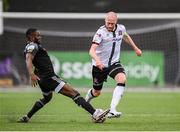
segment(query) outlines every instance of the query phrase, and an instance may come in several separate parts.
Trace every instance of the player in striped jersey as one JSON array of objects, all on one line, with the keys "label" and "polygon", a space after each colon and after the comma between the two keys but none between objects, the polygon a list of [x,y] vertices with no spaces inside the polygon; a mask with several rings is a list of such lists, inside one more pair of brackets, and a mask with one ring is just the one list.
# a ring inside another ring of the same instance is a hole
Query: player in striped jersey
[{"label": "player in striped jersey", "polygon": [[123,94],[125,86],[126,78],[125,70],[124,69],[120,62],[120,52],[122,41],[123,40],[133,48],[137,56],[141,56],[142,52],[136,45],[132,39],[128,34],[124,25],[118,24],[117,23],[117,14],[114,12],[108,12],[105,19],[105,25],[100,27],[95,34],[93,38],[93,40],[89,53],[92,58],[92,63],[93,67],[92,71],[93,83],[93,89],[88,90],[87,94],[86,95],[86,101],[88,102],[95,97],[98,97],[100,94],[103,86],[104,80],[105,82],[108,76],[109,76],[115,80],[117,84],[117,85],[114,90],[112,99],[110,107],[110,111],[108,115],[109,118],[118,117],[120,117],[122,113],[121,112],[117,112],[116,108]]}]

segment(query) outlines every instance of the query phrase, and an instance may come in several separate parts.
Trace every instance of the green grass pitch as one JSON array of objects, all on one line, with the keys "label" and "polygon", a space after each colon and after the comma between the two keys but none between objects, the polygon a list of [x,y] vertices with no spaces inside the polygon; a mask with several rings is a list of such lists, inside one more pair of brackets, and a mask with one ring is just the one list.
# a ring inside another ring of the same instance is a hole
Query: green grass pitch
[{"label": "green grass pitch", "polygon": [[[92,123],[90,116],[86,111],[79,107],[70,99],[61,95],[55,94],[51,102],[42,109],[37,113],[33,117],[29,123],[25,124],[21,123],[17,123],[17,120],[29,110],[32,106],[35,101],[41,97],[41,93],[33,92],[28,93],[18,92],[15,93],[11,92],[0,92],[0,131],[64,131],[180,131],[180,93],[171,92],[167,93],[149,92],[126,92],[123,97],[122,101],[118,107],[118,110],[123,112],[123,116],[119,118],[113,119],[108,119],[102,124]],[[105,109],[109,106],[111,99],[112,93],[104,92],[101,96],[97,98],[92,101],[92,105],[96,108],[100,108]],[[82,93],[83,97],[86,93]]]}]

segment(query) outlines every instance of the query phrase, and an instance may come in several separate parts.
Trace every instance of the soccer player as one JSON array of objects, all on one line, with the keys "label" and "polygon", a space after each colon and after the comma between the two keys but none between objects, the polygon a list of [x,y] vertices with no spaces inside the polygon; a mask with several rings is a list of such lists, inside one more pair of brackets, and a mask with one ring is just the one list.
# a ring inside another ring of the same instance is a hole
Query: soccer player
[{"label": "soccer player", "polygon": [[[54,92],[62,94],[70,98],[79,106],[80,106],[91,114],[94,121],[100,123],[104,121],[106,116],[109,111],[110,110],[103,111],[100,109],[94,109],[91,104],[85,101],[85,99],[80,95],[78,91],[75,90],[69,85],[64,81],[57,76],[54,72],[53,66],[51,61],[46,50],[41,44],[41,37],[40,33],[37,29],[31,28],[26,31],[27,43],[26,47],[25,48],[24,53],[26,60],[26,64],[29,75],[31,80],[31,85],[35,87],[38,83],[44,97],[38,100],[37,100],[31,110],[24,116],[18,121],[20,122],[27,123],[35,113],[48,103],[52,98],[53,94],[53,90]],[[34,71],[33,69],[34,66]]]},{"label": "soccer player", "polygon": [[116,117],[120,117],[122,113],[121,112],[117,112],[116,108],[123,94],[125,86],[126,78],[125,71],[119,60],[120,56],[120,51],[122,40],[122,39],[133,48],[137,56],[141,56],[142,52],[136,45],[126,31],[125,25],[117,24],[117,14],[114,12],[108,12],[105,18],[105,25],[100,27],[94,35],[91,47],[89,51],[89,53],[92,58],[92,63],[93,67],[92,69],[93,85],[93,89],[88,90],[88,91],[85,98],[88,103],[89,101],[95,97],[98,97],[100,94],[103,86],[104,80],[105,82],[108,76],[109,76],[115,80],[117,84],[117,85],[114,90],[113,95],[110,106],[110,112],[108,113],[108,117],[111,118]]}]

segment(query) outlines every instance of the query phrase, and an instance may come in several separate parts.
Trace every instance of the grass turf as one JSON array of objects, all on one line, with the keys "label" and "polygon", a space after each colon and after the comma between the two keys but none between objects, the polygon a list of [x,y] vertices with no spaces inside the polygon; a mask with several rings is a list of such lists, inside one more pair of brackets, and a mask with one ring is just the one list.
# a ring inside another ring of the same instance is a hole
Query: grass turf
[{"label": "grass turf", "polygon": [[[11,93],[13,92],[8,93],[4,92],[5,93],[0,93],[0,131],[49,131],[114,131],[180,131],[180,93],[175,93],[171,92],[167,93],[143,92],[126,92],[119,106],[118,105],[118,110],[123,112],[123,116],[119,118],[115,119],[108,119],[102,124],[91,123],[90,115],[85,111],[79,107],[70,99],[61,95],[54,94],[53,100],[37,113],[33,117],[30,122],[25,124],[21,123],[17,123],[17,120],[23,115],[31,108],[35,101],[41,97],[41,93]],[[92,101],[92,105],[96,108],[102,108],[104,109],[108,108],[111,100],[112,93],[104,93],[99,97]]]}]

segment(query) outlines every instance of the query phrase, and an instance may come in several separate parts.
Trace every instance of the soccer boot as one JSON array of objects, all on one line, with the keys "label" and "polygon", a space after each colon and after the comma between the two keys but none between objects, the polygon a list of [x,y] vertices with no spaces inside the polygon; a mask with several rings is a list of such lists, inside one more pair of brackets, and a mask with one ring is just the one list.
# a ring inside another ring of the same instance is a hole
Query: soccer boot
[{"label": "soccer boot", "polygon": [[17,121],[20,123],[27,123],[28,122],[30,118],[26,115],[24,116]]},{"label": "soccer boot", "polygon": [[98,123],[103,123],[106,119],[106,115],[109,113],[110,109],[108,109],[104,111],[101,109],[96,109],[96,110],[92,116],[92,118],[93,122]]},{"label": "soccer boot", "polygon": [[123,114],[120,112],[114,111],[110,111],[107,116],[109,118],[118,118]]}]

